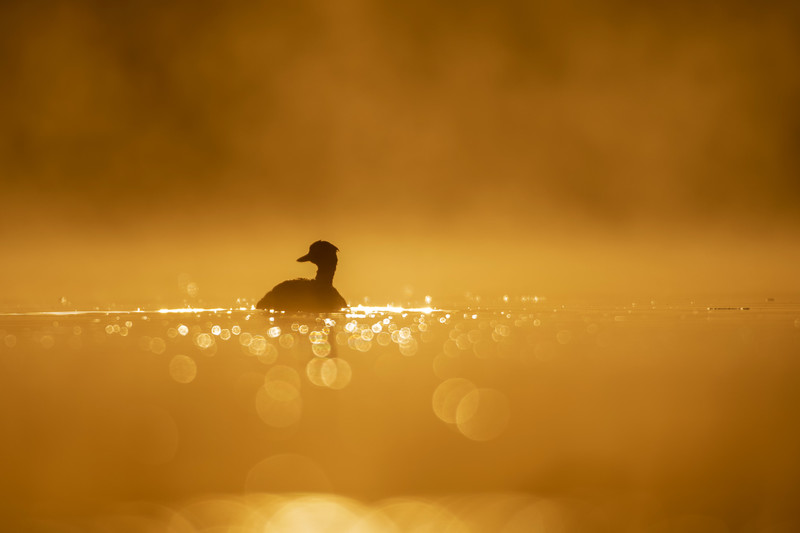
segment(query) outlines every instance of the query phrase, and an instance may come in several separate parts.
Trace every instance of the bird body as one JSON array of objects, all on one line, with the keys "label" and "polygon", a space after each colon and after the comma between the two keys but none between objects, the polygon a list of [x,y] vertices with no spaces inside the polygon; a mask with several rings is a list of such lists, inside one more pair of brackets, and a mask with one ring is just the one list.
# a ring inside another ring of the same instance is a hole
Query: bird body
[{"label": "bird body", "polygon": [[313,262],[318,268],[315,279],[295,279],[282,282],[277,285],[271,290],[257,303],[256,307],[260,309],[269,309],[285,311],[316,312],[331,312],[338,311],[348,306],[346,301],[332,285],[332,281],[338,260],[336,253],[339,249],[327,241],[317,241],[310,246],[308,254],[298,259],[299,262]]},{"label": "bird body", "polygon": [[347,306],[346,301],[332,285],[323,283],[315,279],[307,279],[300,278],[281,282],[265,295],[257,304],[257,308],[291,311],[323,312],[330,311],[337,311]]}]

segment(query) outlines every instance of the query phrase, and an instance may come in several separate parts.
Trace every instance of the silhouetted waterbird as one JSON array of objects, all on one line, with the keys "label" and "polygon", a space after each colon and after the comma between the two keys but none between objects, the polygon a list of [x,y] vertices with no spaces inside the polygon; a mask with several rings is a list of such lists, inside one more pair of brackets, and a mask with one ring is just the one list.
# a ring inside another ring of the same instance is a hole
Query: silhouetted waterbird
[{"label": "silhouetted waterbird", "polygon": [[298,262],[312,262],[318,267],[315,279],[297,279],[289,280],[279,283],[258,302],[256,307],[260,309],[269,309],[287,311],[322,312],[329,312],[338,311],[347,306],[346,301],[333,286],[332,282],[338,261],[337,254],[338,248],[329,242],[320,240],[311,244],[307,254],[297,259]]}]

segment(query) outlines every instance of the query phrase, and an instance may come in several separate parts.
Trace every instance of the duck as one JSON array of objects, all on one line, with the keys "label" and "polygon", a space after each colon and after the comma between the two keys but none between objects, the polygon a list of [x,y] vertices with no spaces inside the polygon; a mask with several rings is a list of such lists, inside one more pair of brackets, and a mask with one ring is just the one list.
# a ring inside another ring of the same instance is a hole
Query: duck
[{"label": "duck", "polygon": [[328,241],[318,240],[310,245],[308,253],[296,260],[300,262],[310,262],[318,266],[315,279],[307,279],[301,278],[283,281],[270,290],[256,305],[257,309],[315,313],[324,312],[335,312],[347,307],[347,302],[333,286],[332,282],[338,261],[337,253],[339,249]]}]

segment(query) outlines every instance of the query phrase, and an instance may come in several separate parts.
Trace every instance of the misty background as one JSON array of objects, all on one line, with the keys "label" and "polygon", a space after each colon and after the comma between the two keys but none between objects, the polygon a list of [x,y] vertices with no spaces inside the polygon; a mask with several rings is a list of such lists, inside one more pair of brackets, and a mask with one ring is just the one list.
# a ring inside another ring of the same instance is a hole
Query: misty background
[{"label": "misty background", "polygon": [[335,284],[351,304],[401,302],[479,294],[686,296],[715,294],[789,298],[800,293],[800,209],[800,69],[800,8],[797,3],[693,2],[458,2],[171,2],[97,1],[0,3],[0,200],[0,305],[57,304],[63,296],[71,305],[174,305],[184,300],[187,278],[198,286],[197,303],[231,306],[237,297],[255,300],[281,279],[313,275],[313,266],[294,262],[316,238],[330,240],[342,250]]}]

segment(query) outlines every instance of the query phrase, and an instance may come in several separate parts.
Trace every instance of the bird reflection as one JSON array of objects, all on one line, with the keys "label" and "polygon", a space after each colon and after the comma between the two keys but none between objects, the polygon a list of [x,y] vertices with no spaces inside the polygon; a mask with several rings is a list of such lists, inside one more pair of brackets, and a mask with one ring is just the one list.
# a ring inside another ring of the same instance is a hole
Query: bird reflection
[{"label": "bird reflection", "polygon": [[308,253],[296,260],[300,262],[311,262],[318,267],[315,279],[295,279],[282,282],[277,285],[262,298],[257,304],[257,308],[287,311],[320,312],[329,312],[338,311],[347,306],[346,301],[333,286],[332,282],[338,260],[337,256],[338,248],[329,242],[320,240],[311,244]]}]

